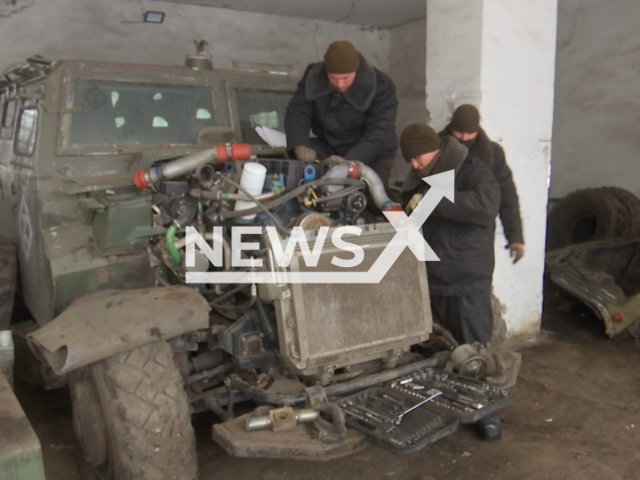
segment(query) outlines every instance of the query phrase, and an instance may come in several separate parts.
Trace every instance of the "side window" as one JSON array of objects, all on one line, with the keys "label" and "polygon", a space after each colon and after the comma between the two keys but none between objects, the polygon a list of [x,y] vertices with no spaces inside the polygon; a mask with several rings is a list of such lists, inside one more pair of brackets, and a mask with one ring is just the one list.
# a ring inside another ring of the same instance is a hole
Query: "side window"
[{"label": "side window", "polygon": [[37,107],[33,106],[29,106],[22,109],[20,113],[18,122],[17,133],[15,138],[14,149],[15,154],[21,156],[29,156],[33,155],[35,149],[36,143],[39,111]]},{"label": "side window", "polygon": [[17,105],[17,99],[12,99],[4,102],[2,113],[2,120],[1,124],[3,128],[12,128],[14,124],[15,117]]}]

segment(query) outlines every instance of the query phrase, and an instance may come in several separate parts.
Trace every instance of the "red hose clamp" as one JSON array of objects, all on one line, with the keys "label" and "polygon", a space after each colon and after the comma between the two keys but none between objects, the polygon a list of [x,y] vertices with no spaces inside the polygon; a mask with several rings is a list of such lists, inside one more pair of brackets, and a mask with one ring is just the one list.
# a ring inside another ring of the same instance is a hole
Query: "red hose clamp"
[{"label": "red hose clamp", "polygon": [[147,181],[146,172],[146,170],[140,170],[134,174],[133,179],[135,186],[140,189],[146,188],[150,187]]},{"label": "red hose clamp", "polygon": [[387,212],[397,211],[401,211],[403,212],[404,210],[401,205],[394,203],[393,203],[384,208],[383,211],[389,211]]},{"label": "red hose clamp", "polygon": [[348,178],[353,179],[359,179],[360,177],[360,170],[358,164],[355,162],[349,162]]},{"label": "red hose clamp", "polygon": [[230,161],[248,160],[251,156],[251,146],[248,144],[226,144],[224,145],[220,145],[216,147],[217,154],[219,163],[224,163]]}]

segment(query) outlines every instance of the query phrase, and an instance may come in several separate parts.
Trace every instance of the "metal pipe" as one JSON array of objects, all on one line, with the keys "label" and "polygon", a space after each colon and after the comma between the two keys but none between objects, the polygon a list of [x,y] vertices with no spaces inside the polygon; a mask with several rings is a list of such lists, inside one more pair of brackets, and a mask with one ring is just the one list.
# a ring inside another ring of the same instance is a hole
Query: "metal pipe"
[{"label": "metal pipe", "polygon": [[[358,161],[339,164],[331,168],[323,177],[323,179],[334,179],[343,178],[360,179],[367,185],[369,193],[373,199],[375,204],[381,211],[402,210],[401,206],[390,199],[387,194],[383,183],[380,178],[374,170],[361,162]],[[330,194],[336,192],[340,188],[332,187],[327,187],[326,191]]]},{"label": "metal pipe", "polygon": [[189,386],[209,380],[218,376],[223,375],[235,369],[233,362],[229,362],[209,370],[204,371],[190,376],[185,379],[185,386]]},{"label": "metal pipe", "polygon": [[402,210],[401,206],[390,199],[386,192],[383,182],[374,170],[361,162],[354,162],[357,164],[359,171],[359,178],[367,184],[368,190],[376,205],[381,211],[386,211],[399,208]]},{"label": "metal pipe", "polygon": [[228,144],[217,146],[213,148],[201,151],[178,159],[154,166],[146,170],[140,170],[134,174],[134,184],[139,188],[147,188],[162,181],[173,179],[196,170],[201,167],[210,163],[217,162],[237,161],[250,159],[252,155],[263,154],[274,154],[279,153],[279,150],[257,145],[241,144]]},{"label": "metal pipe", "polygon": [[[252,417],[247,420],[246,427],[248,432],[267,429],[272,426],[272,420],[270,415],[262,415],[260,416]],[[301,409],[297,410],[293,410],[298,424],[309,423],[316,421],[319,417],[319,412],[313,409]]]},{"label": "metal pipe", "polygon": [[403,376],[409,375],[428,368],[443,367],[450,355],[449,352],[441,352],[434,355],[433,357],[410,364],[399,367],[360,378],[355,379],[339,384],[329,386],[325,390],[327,397],[332,397],[345,395],[372,386],[394,380]]},{"label": "metal pipe", "polygon": [[[226,193],[219,190],[215,191],[208,191],[195,188],[190,190],[190,196],[197,199],[212,200],[232,200],[251,201],[246,195],[234,193]],[[278,186],[268,192],[253,196],[254,198],[260,201],[269,200],[276,197],[284,192],[284,186]]]},{"label": "metal pipe", "polygon": [[[326,397],[334,397],[346,395],[369,387],[397,379],[403,376],[409,375],[428,368],[444,367],[450,356],[450,352],[439,352],[430,358],[406,365],[342,383],[325,388]],[[301,405],[307,403],[307,396],[303,394],[280,394],[270,393],[262,389],[255,387],[240,379],[237,375],[233,374],[225,379],[225,385],[229,388],[236,389],[257,402],[279,405],[290,406]]]}]

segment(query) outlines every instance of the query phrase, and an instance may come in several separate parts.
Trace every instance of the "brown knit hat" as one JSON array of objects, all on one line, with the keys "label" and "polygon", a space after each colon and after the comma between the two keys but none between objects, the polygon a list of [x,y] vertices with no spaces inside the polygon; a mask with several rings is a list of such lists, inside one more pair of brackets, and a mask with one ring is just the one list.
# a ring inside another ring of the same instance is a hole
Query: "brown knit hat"
[{"label": "brown knit hat", "polygon": [[360,65],[360,57],[354,46],[348,41],[334,41],[328,48],[324,56],[325,62],[325,68],[328,74],[346,74],[356,72]]},{"label": "brown knit hat", "polygon": [[400,145],[403,156],[407,162],[423,154],[433,152],[441,148],[441,142],[440,138],[433,128],[425,124],[415,123],[405,128],[402,133],[400,139]]},{"label": "brown knit hat", "polygon": [[480,127],[480,115],[478,109],[474,106],[470,104],[465,104],[460,106],[455,110],[450,124],[451,130],[463,133],[475,133],[479,131]]}]

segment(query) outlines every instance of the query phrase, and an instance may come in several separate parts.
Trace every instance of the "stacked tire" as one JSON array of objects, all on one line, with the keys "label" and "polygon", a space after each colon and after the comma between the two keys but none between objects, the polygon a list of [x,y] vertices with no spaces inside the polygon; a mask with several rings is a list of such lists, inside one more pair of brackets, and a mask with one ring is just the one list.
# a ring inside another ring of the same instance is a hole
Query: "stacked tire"
[{"label": "stacked tire", "polygon": [[601,187],[603,188],[578,190],[563,198],[554,206],[549,215],[548,225],[547,250],[553,250],[573,244],[597,240],[627,237],[631,238],[640,236],[640,199],[627,190],[615,187]]}]

